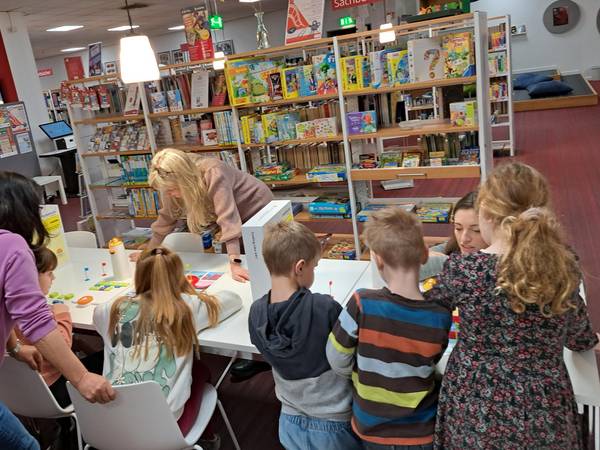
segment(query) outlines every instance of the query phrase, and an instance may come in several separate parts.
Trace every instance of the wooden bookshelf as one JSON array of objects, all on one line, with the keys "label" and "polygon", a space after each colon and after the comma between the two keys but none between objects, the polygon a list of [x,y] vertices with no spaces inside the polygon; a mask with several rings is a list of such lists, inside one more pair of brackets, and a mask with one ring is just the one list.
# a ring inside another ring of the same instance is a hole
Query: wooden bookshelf
[{"label": "wooden bookshelf", "polygon": [[278,146],[299,145],[303,145],[315,143],[336,142],[343,141],[343,135],[338,135],[334,137],[329,137],[311,138],[291,140],[281,141],[276,141],[271,143],[249,144],[242,144],[242,147],[247,148],[260,148],[268,146]]},{"label": "wooden bookshelf", "polygon": [[251,103],[240,105],[236,105],[236,109],[244,109],[266,107],[271,107],[311,102],[316,102],[333,99],[338,99],[340,94],[336,93],[335,94],[315,95],[312,96],[298,97],[290,99],[286,99],[276,100],[268,102],[256,103]]},{"label": "wooden bookshelf", "polygon": [[98,124],[99,123],[122,122],[133,121],[144,120],[144,114],[139,114],[137,115],[125,116],[121,115],[109,116],[103,116],[76,120],[72,123],[75,125]]},{"label": "wooden bookshelf", "polygon": [[382,129],[372,133],[349,135],[348,138],[350,141],[382,138],[390,138],[414,136],[433,134],[454,133],[459,133],[474,132],[479,130],[479,126],[461,127],[452,126],[448,121],[442,124],[435,124],[412,128],[391,127]]},{"label": "wooden bookshelf", "polygon": [[77,84],[82,84],[95,82],[99,82],[111,80],[116,80],[120,79],[120,73],[115,73],[113,74],[108,74],[90,77],[73,80],[67,80],[64,82],[68,85]]},{"label": "wooden bookshelf", "polygon": [[263,181],[267,186],[272,187],[289,187],[309,185],[317,185],[321,184],[334,185],[341,183],[346,184],[346,181],[313,181],[306,179],[306,172],[299,173],[289,180],[273,181]]},{"label": "wooden bookshelf", "polygon": [[458,85],[467,85],[476,83],[477,77],[473,76],[474,77],[452,78],[433,80],[423,82],[402,84],[391,87],[377,88],[368,88],[356,90],[344,91],[344,96],[348,97],[366,95],[373,95],[405,91],[429,89],[435,87],[444,87]]},{"label": "wooden bookshelf", "polygon": [[368,181],[391,180],[400,178],[423,179],[463,178],[480,178],[480,165],[454,165],[452,166],[431,167],[425,166],[410,168],[401,167],[395,168],[357,169],[351,170],[351,176],[353,181]]},{"label": "wooden bookshelf", "polygon": [[112,151],[92,152],[88,152],[80,153],[80,156],[85,157],[94,157],[117,156],[126,156],[139,155],[150,154],[152,153],[150,149],[146,150],[142,150],[120,151]]},{"label": "wooden bookshelf", "polygon": [[168,145],[159,147],[158,152],[167,148],[175,148],[183,151],[195,153],[208,152],[218,152],[224,150],[237,150],[238,147],[237,144],[221,145],[211,146],[207,146],[200,144],[178,144],[176,143]]},{"label": "wooden bookshelf", "polygon": [[336,221],[341,221],[350,223],[352,219],[329,218],[313,218],[308,211],[303,210],[294,216],[294,220],[303,223],[330,223]]},{"label": "wooden bookshelf", "polygon": [[224,106],[217,106],[205,108],[189,109],[185,109],[181,111],[168,111],[164,112],[152,113],[148,114],[151,119],[173,116],[189,115],[209,113],[225,111],[231,111],[231,105],[226,105]]}]

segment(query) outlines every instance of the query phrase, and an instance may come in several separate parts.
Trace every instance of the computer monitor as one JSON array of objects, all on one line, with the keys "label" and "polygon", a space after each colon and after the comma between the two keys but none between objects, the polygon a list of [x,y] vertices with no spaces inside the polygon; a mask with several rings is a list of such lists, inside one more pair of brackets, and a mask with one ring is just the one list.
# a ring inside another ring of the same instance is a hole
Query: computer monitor
[{"label": "computer monitor", "polygon": [[39,125],[41,129],[49,138],[53,140],[62,137],[72,135],[73,131],[71,127],[63,120],[58,121]]}]

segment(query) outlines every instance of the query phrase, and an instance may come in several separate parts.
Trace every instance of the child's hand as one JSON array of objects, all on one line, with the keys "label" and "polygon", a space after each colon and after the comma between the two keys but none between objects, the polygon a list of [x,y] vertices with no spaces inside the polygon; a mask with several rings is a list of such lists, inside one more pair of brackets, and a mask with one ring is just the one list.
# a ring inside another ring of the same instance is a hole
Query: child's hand
[{"label": "child's hand", "polygon": [[230,265],[231,271],[231,275],[234,280],[240,282],[245,282],[250,280],[249,274],[247,270],[241,266],[237,264],[232,264]]},{"label": "child's hand", "polygon": [[43,361],[43,358],[41,354],[34,346],[28,345],[22,345],[19,351],[14,356],[17,360],[28,364],[31,369],[37,371],[41,370],[41,365]]},{"label": "child's hand", "polygon": [[67,305],[58,303],[52,305],[52,310],[55,315],[62,313],[70,312],[69,311],[69,309]]}]

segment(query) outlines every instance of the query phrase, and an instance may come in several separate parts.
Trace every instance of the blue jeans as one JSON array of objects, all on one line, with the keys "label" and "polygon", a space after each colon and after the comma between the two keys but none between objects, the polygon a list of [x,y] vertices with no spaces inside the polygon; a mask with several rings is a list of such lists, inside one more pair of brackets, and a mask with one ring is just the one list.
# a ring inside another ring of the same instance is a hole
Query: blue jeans
[{"label": "blue jeans", "polygon": [[288,450],[362,450],[362,445],[360,440],[353,432],[351,428],[350,422],[345,422],[331,421],[298,415],[289,415],[281,412],[279,422],[279,438],[282,445]]},{"label": "blue jeans", "polygon": [[40,450],[38,442],[29,434],[21,423],[10,411],[3,403],[0,403],[0,449],[23,450]]},{"label": "blue jeans", "polygon": [[433,444],[417,445],[385,445],[377,444],[365,441],[363,441],[363,445],[365,450],[433,450]]}]

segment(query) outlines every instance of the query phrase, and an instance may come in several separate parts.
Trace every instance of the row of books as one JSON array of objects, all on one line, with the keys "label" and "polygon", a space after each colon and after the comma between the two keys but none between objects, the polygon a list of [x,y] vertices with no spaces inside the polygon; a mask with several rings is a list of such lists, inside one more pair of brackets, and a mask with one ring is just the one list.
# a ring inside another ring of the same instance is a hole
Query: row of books
[{"label": "row of books", "polygon": [[157,144],[161,147],[172,145],[183,144],[191,145],[200,144],[207,146],[214,146],[218,145],[217,131],[213,124],[212,115],[208,115],[204,119],[194,119],[190,116],[188,120],[178,117],[163,118],[153,122]]},{"label": "row of books", "polygon": [[499,80],[495,80],[490,83],[490,98],[493,100],[503,100],[508,98],[509,94],[508,82],[505,80],[497,81]]},{"label": "row of books", "polygon": [[275,163],[284,162],[288,163],[290,167],[305,172],[322,165],[333,164],[339,165],[345,162],[343,147],[337,143],[322,143],[314,145],[299,145],[288,148],[278,148],[268,152],[262,149],[258,151],[254,151],[250,152],[249,162],[254,172],[258,167]]},{"label": "row of books", "polygon": [[149,188],[134,189],[128,189],[129,209],[129,214],[132,216],[156,216],[161,206],[159,195],[159,193]]},{"label": "row of books", "polygon": [[145,125],[141,123],[133,123],[129,124],[115,124],[103,127],[99,127],[89,141],[88,152],[114,151],[149,150],[150,146]]},{"label": "row of books", "polygon": [[499,52],[488,53],[488,60],[490,76],[494,76],[500,74],[504,74],[508,71],[507,62],[507,54],[504,50]]},{"label": "row of books", "polygon": [[148,177],[151,165],[152,155],[150,154],[143,155],[121,156],[119,158],[120,162],[121,174],[122,181],[128,185],[144,184],[148,182]]},{"label": "row of books", "polygon": [[506,28],[504,24],[500,24],[500,25],[489,27],[489,47],[491,50],[506,49]]},{"label": "row of books", "polygon": [[125,113],[133,109],[136,110],[134,114],[139,113],[139,106],[135,107],[136,97],[133,88],[137,89],[137,86],[131,86],[127,89],[121,87],[115,83],[111,84],[104,84],[97,86],[87,88],[73,84],[69,85],[62,83],[60,92],[61,102],[68,104],[74,108],[79,108],[85,111],[100,111],[111,114]]},{"label": "row of books", "polygon": [[159,80],[146,84],[146,92],[153,113],[172,111],[176,112],[185,109],[199,109],[211,106],[224,106],[227,101],[227,93],[225,80],[223,72],[217,72],[213,75],[207,70],[190,71],[171,76],[163,77]]},{"label": "row of books", "polygon": [[[457,146],[444,144],[441,137],[437,137],[437,143],[434,136],[427,136],[427,140],[426,148],[420,150],[400,151],[389,150],[383,152],[378,156],[373,153],[363,154],[359,156],[359,162],[353,165],[358,169],[387,168],[394,168],[401,167],[408,168],[423,167],[427,166],[432,167],[437,167],[453,165],[475,165],[479,163],[479,148],[474,146],[470,147],[463,147],[455,148]],[[435,151],[432,149],[439,149]]]},{"label": "row of books", "polygon": [[299,111],[279,111],[260,115],[251,115],[243,116],[240,120],[240,124],[242,140],[244,144],[260,144],[262,143],[271,144],[283,141],[312,138],[326,138],[338,136],[337,118],[333,117],[315,119],[310,121],[302,122]]}]

